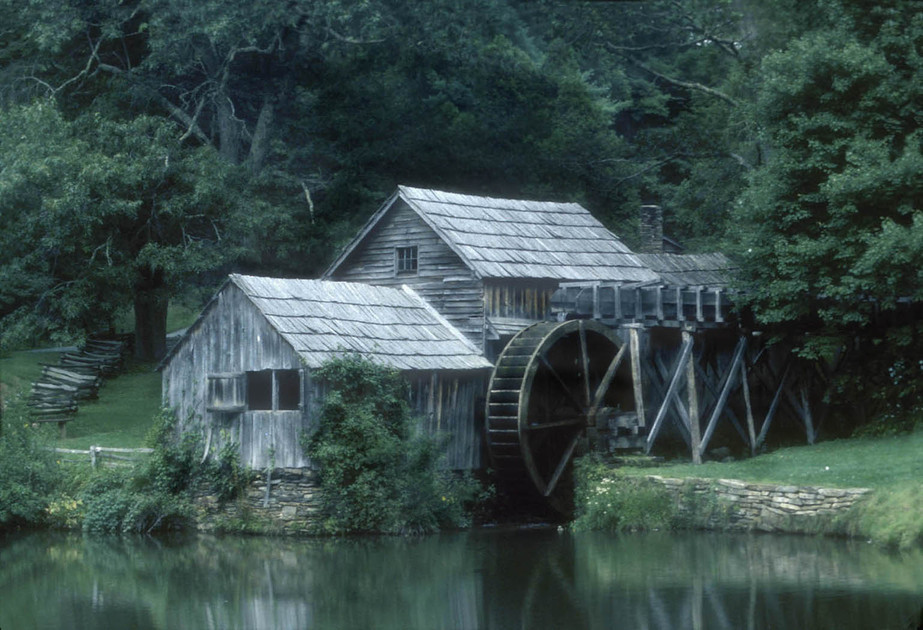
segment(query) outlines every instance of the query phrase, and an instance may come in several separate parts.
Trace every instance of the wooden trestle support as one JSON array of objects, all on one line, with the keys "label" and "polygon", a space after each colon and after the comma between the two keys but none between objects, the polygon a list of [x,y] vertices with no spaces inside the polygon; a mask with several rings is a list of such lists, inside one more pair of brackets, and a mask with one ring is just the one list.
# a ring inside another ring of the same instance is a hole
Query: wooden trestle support
[{"label": "wooden trestle support", "polygon": [[[629,304],[617,317],[599,306],[599,284],[587,286],[596,301],[572,299],[557,305],[559,321],[540,322],[520,331],[499,355],[488,389],[486,410],[487,442],[492,467],[507,486],[516,491],[537,492],[557,508],[566,512],[570,491],[565,485],[573,455],[590,450],[610,452],[631,448],[649,453],[666,433],[684,441],[695,463],[701,462],[718,431],[726,444],[736,434],[752,454],[757,451],[780,416],[801,426],[809,444],[814,442],[825,412],[824,398],[834,366],[801,361],[784,345],[766,343],[760,333],[743,330],[723,316],[728,301],[716,292],[709,308],[703,308],[702,290],[687,293],[694,301],[684,309],[682,290],[660,287],[664,294],[676,298],[671,320],[664,317],[664,301],[636,294],[637,304],[652,305],[653,310]],[[629,291],[617,289],[623,304]]]}]

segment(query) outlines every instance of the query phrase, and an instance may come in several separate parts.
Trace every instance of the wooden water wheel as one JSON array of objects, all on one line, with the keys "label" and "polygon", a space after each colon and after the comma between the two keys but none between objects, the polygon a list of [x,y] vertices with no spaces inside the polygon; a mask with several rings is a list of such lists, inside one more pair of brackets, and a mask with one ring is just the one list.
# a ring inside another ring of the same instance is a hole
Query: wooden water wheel
[{"label": "wooden water wheel", "polygon": [[561,489],[575,451],[585,442],[588,428],[594,427],[601,410],[635,408],[632,387],[612,387],[616,377],[625,378],[624,370],[630,371],[627,360],[628,344],[622,342],[610,328],[593,320],[572,320],[564,322],[542,322],[524,329],[511,340],[498,359],[489,386],[487,398],[487,439],[492,465],[503,483],[513,487],[533,487],[559,510],[566,511],[567,491]]}]

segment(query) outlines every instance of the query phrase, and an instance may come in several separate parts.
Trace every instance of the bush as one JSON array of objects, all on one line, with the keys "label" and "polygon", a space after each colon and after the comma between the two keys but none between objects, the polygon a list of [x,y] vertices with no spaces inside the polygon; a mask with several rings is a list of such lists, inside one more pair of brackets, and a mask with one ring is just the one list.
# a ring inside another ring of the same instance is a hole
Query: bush
[{"label": "bush", "polygon": [[45,448],[52,443],[52,428],[46,425],[35,429],[30,425],[26,409],[20,400],[14,400],[4,411],[0,432],[0,529],[42,523],[50,498],[62,478],[53,453]]},{"label": "bush", "polygon": [[667,492],[644,479],[625,476],[592,455],[578,459],[575,465],[575,519],[572,526],[577,531],[599,530],[613,532],[664,529],[672,528],[677,518],[674,502]]},{"label": "bush", "polygon": [[408,404],[408,385],[398,372],[377,365],[356,355],[331,360],[316,373],[328,387],[316,432],[303,440],[306,453],[319,468],[323,522],[322,528],[328,533],[363,532],[401,533],[426,532],[467,524],[466,506],[473,500],[478,486],[470,477],[459,477],[442,467],[440,444],[434,437],[418,432]]},{"label": "bush", "polygon": [[81,497],[85,510],[83,525],[85,531],[100,533],[149,533],[186,527],[193,519],[193,507],[185,493],[196,479],[207,476],[214,466],[201,463],[202,449],[200,435],[187,433],[177,440],[175,434],[176,419],[172,412],[164,410],[157,416],[147,441],[154,450],[149,459],[142,467],[130,474],[114,470],[103,470],[95,474],[84,487]]}]

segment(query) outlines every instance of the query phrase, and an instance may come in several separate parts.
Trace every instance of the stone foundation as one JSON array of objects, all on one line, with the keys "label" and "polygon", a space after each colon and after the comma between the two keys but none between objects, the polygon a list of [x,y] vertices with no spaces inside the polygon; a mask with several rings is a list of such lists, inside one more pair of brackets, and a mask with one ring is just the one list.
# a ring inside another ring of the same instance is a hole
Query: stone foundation
[{"label": "stone foundation", "polygon": [[647,479],[667,490],[676,500],[679,513],[698,525],[717,529],[773,531],[802,533],[829,532],[831,524],[836,517],[844,514],[864,495],[871,491],[867,488],[831,488],[753,483],[730,479],[668,478],[650,474]]},{"label": "stone foundation", "polygon": [[237,499],[221,503],[205,483],[194,490],[194,502],[198,509],[199,528],[203,530],[218,530],[300,534],[311,533],[319,506],[319,489],[315,471],[299,468],[280,468],[272,471],[269,476],[270,482],[267,495],[266,471],[254,471],[255,476],[242,496]]}]

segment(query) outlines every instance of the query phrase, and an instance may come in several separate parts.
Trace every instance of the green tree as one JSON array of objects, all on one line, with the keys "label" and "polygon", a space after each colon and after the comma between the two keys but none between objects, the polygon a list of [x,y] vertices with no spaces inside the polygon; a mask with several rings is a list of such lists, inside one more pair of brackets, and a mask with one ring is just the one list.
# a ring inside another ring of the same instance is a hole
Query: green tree
[{"label": "green tree", "polygon": [[829,14],[844,17],[793,42],[787,49],[767,56],[762,65],[762,83],[754,112],[770,154],[764,165],[755,171],[734,212],[740,229],[737,237],[749,296],[759,318],[768,325],[800,321],[837,337],[868,324],[877,308],[893,308],[900,298],[923,299],[923,215],[921,211],[923,184],[919,104],[923,98],[920,40],[923,35],[923,19],[913,3],[896,0],[858,9],[847,3],[828,2]]},{"label": "green tree", "polygon": [[137,354],[143,358],[159,358],[164,352],[167,303],[172,292],[191,276],[213,270],[237,254],[232,235],[237,214],[233,172],[210,147],[190,148],[180,144],[176,127],[163,120],[143,115],[124,122],[89,113],[72,122],[64,119],[51,102],[8,108],[0,119],[0,279],[0,312],[4,317],[3,340],[9,343],[37,330],[65,339],[108,325],[119,306],[134,305]]}]

